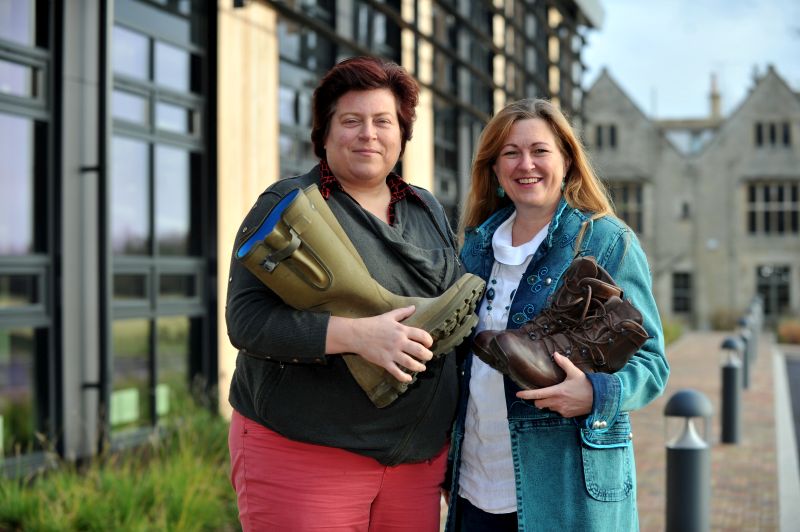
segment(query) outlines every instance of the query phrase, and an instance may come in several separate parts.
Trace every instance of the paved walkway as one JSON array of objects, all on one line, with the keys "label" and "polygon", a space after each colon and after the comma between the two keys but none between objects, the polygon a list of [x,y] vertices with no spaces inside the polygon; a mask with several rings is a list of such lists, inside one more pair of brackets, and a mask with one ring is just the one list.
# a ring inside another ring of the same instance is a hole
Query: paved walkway
[{"label": "paved walkway", "polygon": [[[667,437],[666,430],[680,424],[675,420],[666,423],[663,413],[664,405],[675,392],[683,388],[692,388],[705,394],[714,406],[714,415],[711,422],[710,433],[712,470],[711,475],[711,529],[717,531],[767,531],[779,529],[779,506],[773,376],[773,346],[768,335],[760,335],[758,357],[750,369],[750,387],[742,391],[741,442],[735,445],[720,443],[721,425],[721,363],[720,346],[727,333],[705,333],[687,333],[667,349],[667,357],[671,366],[670,378],[664,395],[652,404],[632,414],[638,482],[640,525],[643,531],[662,531],[665,526],[665,444]],[[697,428],[702,430],[702,422],[698,422]]]}]

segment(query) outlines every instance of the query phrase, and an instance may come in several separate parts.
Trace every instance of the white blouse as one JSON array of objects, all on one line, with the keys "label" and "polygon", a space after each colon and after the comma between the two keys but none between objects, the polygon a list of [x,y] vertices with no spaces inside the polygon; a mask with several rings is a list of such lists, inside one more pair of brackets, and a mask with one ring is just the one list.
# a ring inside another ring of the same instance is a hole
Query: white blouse
[{"label": "white blouse", "polygon": [[[459,480],[459,495],[484,511],[495,514],[516,512],[516,491],[503,379],[501,374],[474,356],[472,362],[469,401],[467,407]],[[533,255],[547,234],[547,225],[530,241],[518,247],[513,247],[511,230],[516,216],[516,212],[495,231],[492,242],[495,260],[491,276],[487,283],[487,291],[494,288],[494,296],[491,303],[485,295],[479,313],[479,321],[476,331],[506,328],[509,310],[515,292]]]}]

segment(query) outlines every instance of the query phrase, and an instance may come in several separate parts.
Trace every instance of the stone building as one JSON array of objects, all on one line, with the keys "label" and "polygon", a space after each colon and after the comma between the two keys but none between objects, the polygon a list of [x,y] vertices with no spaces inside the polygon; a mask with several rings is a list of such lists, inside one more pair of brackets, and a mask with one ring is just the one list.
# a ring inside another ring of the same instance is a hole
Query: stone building
[{"label": "stone building", "polygon": [[659,121],[647,117],[631,100],[607,71],[603,71],[588,91],[585,100],[585,138],[601,176],[609,183],[619,215],[636,231],[649,255],[654,281],[654,291],[663,316],[703,328],[725,325],[742,314],[755,294],[762,296],[767,317],[773,323],[782,316],[800,314],[800,155],[800,97],[771,66],[762,76],[758,76],[744,101],[725,118],[720,114],[720,96],[712,79],[709,117],[696,119]]}]

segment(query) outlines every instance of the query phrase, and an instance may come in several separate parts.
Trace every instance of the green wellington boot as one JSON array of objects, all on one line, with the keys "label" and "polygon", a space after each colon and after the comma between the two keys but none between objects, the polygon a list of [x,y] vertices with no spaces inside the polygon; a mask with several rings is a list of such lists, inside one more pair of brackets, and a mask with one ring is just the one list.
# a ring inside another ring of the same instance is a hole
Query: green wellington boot
[{"label": "green wellington boot", "polygon": [[[315,184],[305,190],[295,189],[285,196],[270,212],[254,233],[237,249],[236,256],[249,270],[288,304],[298,309],[328,311],[337,316],[356,318],[378,315],[400,307],[415,305],[416,311],[402,324],[426,330],[435,339],[431,349],[436,357],[450,350],[466,338],[477,323],[475,308],[485,284],[477,275],[465,274],[441,296],[434,298],[403,297],[389,292],[372,279],[360,256],[322,197]],[[351,374],[378,408],[386,407],[407,389],[407,384],[398,381],[383,369],[354,354],[342,354]]]}]

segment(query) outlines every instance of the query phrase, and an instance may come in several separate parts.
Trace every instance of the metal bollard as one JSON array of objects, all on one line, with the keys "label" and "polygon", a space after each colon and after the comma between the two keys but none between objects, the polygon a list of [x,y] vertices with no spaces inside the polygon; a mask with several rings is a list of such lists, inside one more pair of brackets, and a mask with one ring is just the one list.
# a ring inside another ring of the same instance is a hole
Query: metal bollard
[{"label": "metal bollard", "polygon": [[[674,393],[665,406],[663,415],[685,418],[682,432],[667,444],[666,477],[666,532],[707,532],[710,528],[711,473],[710,448],[708,443],[709,421],[714,410],[708,398],[698,391],[691,389],[684,389]],[[692,418],[701,416],[706,420],[705,429],[705,440],[697,433]]]},{"label": "metal bollard", "polygon": [[758,356],[759,334],[763,325],[763,317],[760,311],[760,303],[758,298],[754,298],[751,303],[749,310],[748,321],[750,325],[752,350],[751,353],[751,362],[755,362]]},{"label": "metal bollard", "polygon": [[722,368],[721,426],[721,443],[739,444],[741,434],[741,408],[742,366],[739,355],[742,349],[742,344],[735,337],[729,336],[724,339],[721,345],[722,354],[724,361]]},{"label": "metal bollard", "polygon": [[740,330],[739,335],[742,346],[742,352],[743,354],[741,358],[742,368],[742,385],[744,389],[749,389],[750,383],[750,362],[747,355],[751,338],[749,329],[744,328]]},{"label": "metal bollard", "polygon": [[746,359],[748,366],[754,362],[755,357],[754,352],[756,345],[756,333],[754,332],[755,326],[755,320],[751,313],[738,319],[737,323],[740,331],[747,331],[748,339],[743,354],[743,359]]}]

